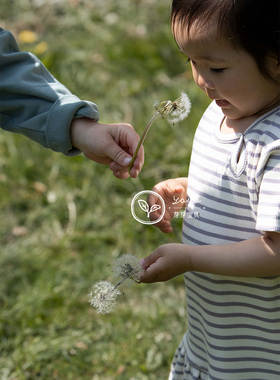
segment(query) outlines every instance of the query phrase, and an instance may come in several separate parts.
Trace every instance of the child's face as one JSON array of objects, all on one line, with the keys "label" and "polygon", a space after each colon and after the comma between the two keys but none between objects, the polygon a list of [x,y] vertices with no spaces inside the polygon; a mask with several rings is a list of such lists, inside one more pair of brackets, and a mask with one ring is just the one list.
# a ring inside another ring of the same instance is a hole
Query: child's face
[{"label": "child's face", "polygon": [[[261,74],[255,61],[250,55],[243,50],[234,48],[232,44],[225,39],[218,37],[214,22],[213,26],[201,27],[198,25],[191,26],[189,35],[187,37],[182,28],[175,24],[174,29],[175,38],[181,50],[190,60],[194,79],[197,84],[211,99],[215,100],[217,105],[221,108],[225,116],[230,119],[238,119],[250,116],[259,116],[280,103],[279,92],[279,83],[274,83],[266,78]],[[269,63],[271,71],[274,75],[277,81],[279,77],[279,66],[276,60],[271,59]]]}]

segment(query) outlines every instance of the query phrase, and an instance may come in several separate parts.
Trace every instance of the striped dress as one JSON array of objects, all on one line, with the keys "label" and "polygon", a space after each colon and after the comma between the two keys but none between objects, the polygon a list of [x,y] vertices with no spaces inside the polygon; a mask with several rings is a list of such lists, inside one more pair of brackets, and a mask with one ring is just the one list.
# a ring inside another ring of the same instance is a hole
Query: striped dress
[{"label": "striped dress", "polygon": [[[227,135],[221,133],[220,126],[224,116],[220,108],[213,102],[203,115],[195,135],[189,173],[187,206],[183,225],[182,242],[190,245],[229,244],[260,236],[262,231],[280,231],[280,106],[260,117],[243,133]],[[187,294],[187,307],[188,329],[174,357],[169,380],[280,380],[280,277],[256,278],[231,277],[195,272],[189,272],[184,275]]]}]

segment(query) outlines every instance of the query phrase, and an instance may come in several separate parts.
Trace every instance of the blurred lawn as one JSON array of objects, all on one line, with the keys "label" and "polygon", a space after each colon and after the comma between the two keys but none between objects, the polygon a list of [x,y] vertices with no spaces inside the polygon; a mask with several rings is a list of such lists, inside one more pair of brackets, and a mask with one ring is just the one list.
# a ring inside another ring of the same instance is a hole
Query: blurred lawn
[{"label": "blurred lawn", "polygon": [[79,97],[96,102],[100,108],[101,122],[130,122],[140,134],[154,112],[153,106],[156,101],[173,100],[184,90],[191,99],[193,106],[191,114],[186,121],[173,127],[159,119],[155,122],[145,143],[145,165],[139,178],[122,181],[114,178],[108,169],[88,161],[82,156],[68,158],[45,149],[21,136],[0,132],[0,339],[0,380],[42,379],[77,380],[166,380],[172,356],[186,328],[185,297],[182,277],[164,284],[142,285],[127,288],[113,312],[108,315],[98,315],[88,304],[88,294],[93,282],[112,279],[110,263],[122,253],[131,253],[143,258],[161,244],[180,241],[181,220],[177,220],[174,234],[167,236],[151,226],[142,225],[133,219],[130,210],[131,200],[138,191],[151,189],[158,181],[177,176],[186,176],[194,131],[200,116],[207,105],[207,100],[196,88],[172,37],[169,25],[170,0],[83,0],[1,0],[0,25],[14,33],[22,49],[34,52],[57,78]]}]

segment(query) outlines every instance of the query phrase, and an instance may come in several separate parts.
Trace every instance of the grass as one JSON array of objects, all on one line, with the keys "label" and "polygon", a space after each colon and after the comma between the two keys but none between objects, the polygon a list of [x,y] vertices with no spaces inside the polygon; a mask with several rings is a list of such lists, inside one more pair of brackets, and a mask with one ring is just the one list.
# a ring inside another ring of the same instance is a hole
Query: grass
[{"label": "grass", "polygon": [[[208,102],[194,85],[174,42],[169,27],[169,0],[125,0],[118,2],[111,0],[62,0],[58,1],[34,0],[2,0],[0,12],[1,25],[15,34],[22,49],[36,53],[52,73],[74,93],[81,98],[95,101],[100,108],[101,122],[130,122],[140,134],[154,112],[153,105],[156,101],[174,100],[185,90],[194,105],[188,120],[173,128],[160,119],[155,122],[145,143],[145,165],[139,178],[122,181],[115,178],[107,168],[88,161],[82,156],[69,158],[47,150],[21,136],[1,131],[0,138],[0,341],[0,380],[52,379],[67,380],[166,380],[172,356],[187,326],[184,287],[182,276],[164,284],[138,285],[127,289],[110,315],[99,315],[88,305],[88,292],[95,281],[112,279],[110,263],[122,253],[132,253],[141,259],[161,244],[180,241],[180,220],[175,221],[174,234],[164,235],[154,227],[141,224],[134,220],[130,211],[131,200],[138,191],[151,189],[160,180],[187,174],[193,134],[199,118]],[[32,31],[36,39],[28,43],[21,32],[25,30]]]}]

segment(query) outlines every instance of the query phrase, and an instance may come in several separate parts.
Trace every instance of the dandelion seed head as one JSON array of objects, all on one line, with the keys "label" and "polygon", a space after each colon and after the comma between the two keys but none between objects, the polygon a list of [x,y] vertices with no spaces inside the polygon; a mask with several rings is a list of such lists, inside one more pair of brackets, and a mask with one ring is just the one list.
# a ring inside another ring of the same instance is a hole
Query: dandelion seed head
[{"label": "dandelion seed head", "polygon": [[170,100],[166,100],[168,101],[164,101],[158,104],[155,104],[154,106],[157,111],[161,114],[162,118],[164,118],[171,112],[173,108],[172,103]]},{"label": "dandelion seed head", "polygon": [[89,294],[90,298],[89,302],[92,307],[97,309],[98,314],[99,313],[106,314],[110,312],[114,307],[116,303],[116,299],[119,294],[121,294],[119,290],[115,288],[115,286],[111,283],[107,281],[101,281],[94,285],[94,286],[92,290]]},{"label": "dandelion seed head", "polygon": [[177,123],[181,121],[187,117],[190,111],[191,107],[191,103],[189,98],[186,93],[182,93],[180,97],[173,102],[170,101],[170,100],[162,102],[158,105],[155,105],[156,110],[160,113],[162,117],[172,124]]},{"label": "dandelion seed head", "polygon": [[180,98],[179,98],[173,102],[173,109],[167,116],[167,120],[171,123],[176,123],[181,121],[187,117],[191,109],[191,103],[189,97],[184,93],[182,93]]},{"label": "dandelion seed head", "polygon": [[127,284],[140,281],[140,274],[143,269],[139,260],[134,256],[130,254],[124,254],[115,261],[113,265],[113,269],[114,275],[118,280],[119,281],[126,282],[126,285]]},{"label": "dandelion seed head", "polygon": [[157,111],[154,115],[150,120],[144,131],[141,136],[129,166],[129,173],[138,154],[140,148],[143,144],[146,137],[149,131],[151,126],[156,118],[160,116],[164,119],[166,118],[169,123],[174,124],[182,120],[187,117],[190,111],[191,107],[191,103],[188,97],[185,93],[182,93],[180,98],[177,99],[173,102],[169,100],[153,105]]}]

